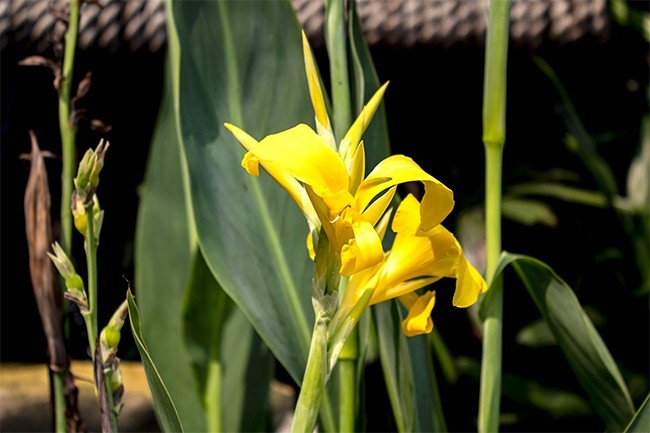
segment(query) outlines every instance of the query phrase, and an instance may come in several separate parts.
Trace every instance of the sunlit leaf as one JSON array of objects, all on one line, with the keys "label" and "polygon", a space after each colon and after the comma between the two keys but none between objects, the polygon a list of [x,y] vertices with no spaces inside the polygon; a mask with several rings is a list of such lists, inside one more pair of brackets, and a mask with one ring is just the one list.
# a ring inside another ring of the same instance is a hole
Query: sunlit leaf
[{"label": "sunlit leaf", "polygon": [[289,1],[251,2],[173,1],[170,13],[179,43],[171,46],[177,82],[178,119],[182,144],[188,165],[192,207],[201,249],[208,267],[222,288],[241,309],[277,358],[297,382],[301,380],[305,364],[313,315],[310,302],[312,266],[305,247],[307,224],[290,197],[274,181],[264,174],[259,178],[250,177],[240,166],[244,151],[223,126],[223,122],[231,122],[260,139],[267,134],[280,131],[301,122],[312,122],[302,57],[301,38],[297,21]]}]

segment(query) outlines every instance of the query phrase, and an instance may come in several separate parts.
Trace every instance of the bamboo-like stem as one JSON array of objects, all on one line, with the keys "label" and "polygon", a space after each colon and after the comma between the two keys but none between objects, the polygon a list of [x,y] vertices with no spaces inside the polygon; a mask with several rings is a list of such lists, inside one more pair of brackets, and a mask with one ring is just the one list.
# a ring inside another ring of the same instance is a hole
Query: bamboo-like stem
[{"label": "bamboo-like stem", "polygon": [[65,383],[67,371],[56,372],[52,370],[51,375],[51,379],[53,384],[55,424],[55,431],[58,433],[62,433],[67,432],[66,406],[65,399]]},{"label": "bamboo-like stem", "polygon": [[110,412],[110,416],[112,431],[114,433],[118,433],[118,418],[117,414],[114,409],[114,404],[112,384],[112,377],[113,371],[109,370],[104,372],[104,382],[105,388],[107,392],[107,397],[109,405]]},{"label": "bamboo-like stem", "polygon": [[333,120],[335,137],[338,143],[342,140],[352,121],[350,85],[347,50],[346,28],[344,15],[345,11],[344,0],[327,0],[326,5],[325,37],[328,53],[330,57],[331,86],[333,109]]},{"label": "bamboo-like stem", "polygon": [[89,310],[87,314],[86,324],[88,332],[88,340],[91,351],[91,355],[94,361],[94,350],[96,343],[98,333],[97,320],[97,262],[96,258],[97,242],[94,232],[93,203],[92,200],[89,205],[85,206],[87,225],[84,245],[86,254],[87,268],[88,296]]},{"label": "bamboo-like stem", "polygon": [[71,123],[70,112],[71,87],[73,80],[74,60],[77,42],[80,13],[80,0],[70,0],[70,13],[68,27],[65,38],[65,47],[59,92],[59,123],[62,146],[63,166],[61,178],[62,190],[60,215],[61,223],[61,247],[67,255],[71,256],[72,224],[72,216],[70,211],[73,181],[75,175],[76,157],[75,136],[77,128]]},{"label": "bamboo-like stem", "polygon": [[509,0],[490,0],[486,50],[483,115],[483,137],[486,155],[486,269],[487,280],[493,292],[487,297],[486,314],[484,324],[478,428],[480,433],[498,432],[501,388],[503,288],[500,280],[493,283],[494,275],[501,253],[501,174],[502,156],[505,139],[505,123],[507,60],[509,25]]},{"label": "bamboo-like stem", "polygon": [[[347,26],[345,20],[345,7],[344,0],[327,0],[326,5],[325,37],[330,60],[331,84],[335,140],[341,142],[352,122],[352,106],[347,47]],[[358,335],[354,331],[349,337],[342,352],[339,363],[340,367],[339,423],[338,430],[344,432],[351,432],[355,431],[357,399],[356,371],[356,363],[358,356]]]},{"label": "bamboo-like stem", "polygon": [[327,324],[323,318],[317,316],[315,322],[314,327],[307,364],[301,387],[291,428],[291,433],[311,433],[316,425],[320,406],[321,398],[325,391],[325,387],[327,375]]},{"label": "bamboo-like stem", "polygon": [[358,334],[357,329],[354,329],[348,338],[341,353],[338,363],[340,371],[339,380],[340,378],[340,392],[339,431],[343,433],[351,433],[355,432],[357,400],[356,402],[357,386],[356,374],[358,354]]}]

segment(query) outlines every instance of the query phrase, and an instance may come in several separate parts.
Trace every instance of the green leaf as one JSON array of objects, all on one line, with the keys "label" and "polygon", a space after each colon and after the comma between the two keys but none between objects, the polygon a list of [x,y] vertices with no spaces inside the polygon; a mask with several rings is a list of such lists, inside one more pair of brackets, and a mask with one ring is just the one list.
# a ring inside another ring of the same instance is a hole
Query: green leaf
[{"label": "green leaf", "polygon": [[129,318],[134,339],[142,360],[151,392],[154,404],[154,409],[162,431],[167,432],[182,432],[183,430],[176,408],[168,391],[154,364],[143,338],[139,312],[134,299],[130,291],[127,294]]},{"label": "green leaf", "polygon": [[415,386],[408,344],[400,326],[394,326],[402,322],[398,303],[392,300],[375,305],[372,309],[378,334],[379,352],[384,376],[398,431],[403,432],[409,432],[414,431],[415,419]]},{"label": "green leaf", "polygon": [[251,177],[240,166],[244,151],[223,126],[223,122],[231,122],[258,138],[310,120],[312,111],[310,107],[302,57],[301,38],[297,21],[288,1],[258,2],[230,2],[195,1],[191,2],[172,2],[169,16],[178,34],[170,36],[178,45],[171,44],[177,80],[178,119],[183,147],[188,164],[192,206],[199,242],[207,265],[223,289],[241,309],[274,354],[299,384],[306,364],[313,313],[310,305],[312,264],[308,258],[305,241],[308,230],[306,222],[287,193],[265,174],[258,178]]},{"label": "green leaf", "polygon": [[205,414],[196,392],[189,357],[182,332],[181,309],[185,285],[190,272],[192,244],[183,186],[181,160],[171,97],[171,82],[169,74],[162,105],[152,142],[147,171],[141,195],[136,234],[135,259],[135,284],[142,315],[142,326],[151,356],[155,360],[159,372],[176,401],[179,415],[188,431],[205,431]]},{"label": "green leaf", "polygon": [[198,391],[207,415],[208,431],[259,431],[266,430],[265,422],[272,368],[272,359],[268,351],[261,342],[247,320],[214,279],[203,258],[201,252],[196,250],[192,272],[185,294],[183,314],[185,341],[191,357]]},{"label": "green leaf", "polygon": [[527,195],[535,195],[556,198],[571,203],[581,204],[599,208],[603,208],[607,206],[607,199],[605,195],[597,191],[593,191],[570,186],[555,182],[551,183],[547,182],[531,182],[512,186],[508,188],[508,195],[514,195],[518,196]]},{"label": "green leaf", "polygon": [[[511,264],[525,285],[581,384],[589,396],[593,408],[601,417],[610,431],[622,431],[633,413],[633,407],[627,387],[613,358],[591,321],[581,306],[572,289],[543,262],[527,256],[503,253],[495,275],[501,274],[506,266]],[[489,290],[486,297],[491,296]]]},{"label": "green leaf", "polygon": [[644,433],[650,431],[650,407],[648,403],[650,399],[650,395],[649,393],[642,405],[633,418],[630,422],[625,431],[627,433]]},{"label": "green leaf", "polygon": [[[363,106],[372,96],[380,86],[379,79],[375,69],[369,49],[365,41],[354,2],[350,0],[349,4],[351,40],[352,65],[354,82],[353,99],[354,115],[357,116]],[[390,146],[385,108],[382,102],[377,110],[363,137],[366,154],[367,173],[390,154]],[[390,84],[387,89],[387,93],[391,92]]]},{"label": "green leaf", "polygon": [[[576,416],[589,415],[591,411],[586,401],[581,397],[570,392],[558,389],[546,387],[533,381],[509,374],[503,374],[502,379],[502,389],[504,394],[515,401],[538,408],[555,418],[570,416]],[[475,360],[470,358],[462,357],[458,359],[458,366],[461,371],[475,379],[478,380],[480,376],[480,364]]]},{"label": "green leaf", "polygon": [[409,349],[414,377],[415,399],[415,411],[416,413],[414,431],[419,432],[444,432],[448,431],[441,404],[437,380],[430,351],[427,342],[427,335],[420,335],[420,336],[408,338],[407,342]]},{"label": "green leaf", "polygon": [[527,226],[532,226],[536,224],[541,224],[551,227],[557,226],[557,218],[549,205],[545,203],[536,200],[522,199],[507,197],[502,200],[502,208],[503,216]]}]

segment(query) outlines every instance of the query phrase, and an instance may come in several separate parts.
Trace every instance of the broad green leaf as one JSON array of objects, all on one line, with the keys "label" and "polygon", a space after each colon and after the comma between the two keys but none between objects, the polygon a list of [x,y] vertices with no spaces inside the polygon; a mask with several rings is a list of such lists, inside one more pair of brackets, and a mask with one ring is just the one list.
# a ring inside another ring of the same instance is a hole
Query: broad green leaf
[{"label": "broad green leaf", "polygon": [[650,407],[648,403],[650,399],[650,395],[649,393],[642,405],[633,418],[630,422],[625,431],[627,433],[644,433],[650,431]]},{"label": "broad green leaf", "polygon": [[177,403],[178,413],[187,431],[202,431],[206,429],[204,412],[195,389],[189,357],[182,332],[181,311],[184,290],[190,270],[191,260],[191,244],[189,222],[187,217],[179,149],[171,98],[171,82],[168,80],[158,121],[152,142],[147,171],[141,195],[136,234],[135,259],[135,285],[142,316],[143,333],[147,336],[148,348],[160,374]]},{"label": "broad green leaf", "polygon": [[[502,379],[502,389],[504,394],[515,401],[538,408],[555,418],[570,416],[576,416],[589,415],[591,412],[589,405],[583,398],[573,393],[567,391],[544,386],[534,381],[526,379],[510,374],[503,374]],[[457,360],[459,370],[477,380],[480,378],[480,364],[475,360],[470,358],[462,357]]]},{"label": "broad green leaf", "polygon": [[[581,384],[589,396],[593,408],[601,417],[610,431],[621,431],[626,425],[634,410],[628,390],[617,366],[609,351],[570,287],[545,264],[535,259],[526,256],[504,253],[502,257],[495,275],[501,274],[506,266],[512,264],[530,294]],[[490,296],[489,290],[485,298]]]},{"label": "broad green leaf", "polygon": [[399,306],[395,300],[377,304],[373,308],[373,314],[377,328],[380,358],[386,384],[398,431],[403,432],[409,432],[414,431],[415,421],[415,386],[408,344],[400,326],[393,326],[401,323],[401,318]]},{"label": "broad green leaf", "polygon": [[192,271],[185,294],[183,317],[185,339],[192,361],[198,391],[207,415],[208,431],[266,431],[265,419],[268,406],[269,388],[272,370],[272,358],[242,313],[219,286],[205,263],[201,252],[196,250]]},{"label": "broad green leaf", "polygon": [[253,2],[171,1],[172,40],[178,43],[171,45],[177,82],[178,121],[182,143],[188,165],[192,207],[199,241],[206,263],[222,288],[241,309],[274,354],[299,384],[306,361],[313,315],[310,303],[312,264],[308,259],[305,241],[308,229],[304,218],[286,192],[264,173],[259,179],[249,176],[240,165],[244,151],[223,126],[223,122],[230,122],[242,128],[258,139],[268,134],[286,129],[300,122],[311,122],[312,115],[303,65],[300,33],[295,15],[288,1]]},{"label": "broad green leaf", "polygon": [[162,431],[167,432],[182,432],[183,430],[175,405],[155,365],[144,341],[138,308],[130,291],[127,294],[130,325],[134,339],[142,360],[151,392],[154,404],[154,409]]}]

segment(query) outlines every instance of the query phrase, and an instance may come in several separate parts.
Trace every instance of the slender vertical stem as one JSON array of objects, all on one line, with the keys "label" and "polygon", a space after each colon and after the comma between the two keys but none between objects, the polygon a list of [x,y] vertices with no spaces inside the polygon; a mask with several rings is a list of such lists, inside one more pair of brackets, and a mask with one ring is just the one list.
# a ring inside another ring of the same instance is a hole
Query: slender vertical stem
[{"label": "slender vertical stem", "polygon": [[326,378],[327,374],[327,325],[325,321],[322,317],[316,317],[307,364],[291,428],[291,433],[311,433],[316,425],[320,406],[321,398],[325,391]]},{"label": "slender vertical stem", "polygon": [[335,137],[340,143],[352,122],[350,87],[348,64],[344,0],[327,0],[326,5],[325,36],[328,53],[330,57],[331,85],[333,108],[333,120]]},{"label": "slender vertical stem", "polygon": [[[352,122],[352,106],[347,49],[347,28],[345,20],[345,7],[344,0],[327,0],[326,5],[325,35],[328,52],[330,57],[331,87],[333,107],[333,119],[335,138],[339,143],[345,135]],[[339,420],[338,429],[343,432],[354,432],[355,428],[357,399],[356,372],[356,363],[358,356],[358,337],[356,331],[349,336],[342,352],[339,363],[341,371],[340,377]]]},{"label": "slender vertical stem", "polygon": [[340,371],[340,400],[339,423],[339,431],[343,433],[351,433],[357,431],[355,427],[357,400],[356,402],[357,385],[356,374],[358,354],[358,332],[355,328],[351,333],[346,342],[339,358],[338,364]]},{"label": "slender vertical stem", "polygon": [[486,238],[487,278],[493,292],[486,300],[486,318],[484,322],[483,351],[478,426],[478,430],[482,433],[498,431],[501,387],[503,290],[501,280],[493,282],[501,251],[501,175],[502,156],[505,139],[505,123],[507,60],[509,21],[509,0],[490,0],[486,50],[483,116],[483,137],[486,155]]},{"label": "slender vertical stem", "polygon": [[111,422],[112,432],[117,433],[118,431],[118,417],[114,409],[114,404],[112,384],[112,377],[113,371],[109,370],[104,372],[104,384],[106,389],[110,412],[110,418]]},{"label": "slender vertical stem", "polygon": [[87,266],[88,296],[89,307],[88,316],[86,322],[88,333],[88,339],[93,359],[94,361],[94,349],[96,346],[96,342],[98,330],[97,323],[97,263],[96,259],[97,243],[94,232],[93,204],[92,202],[85,207],[87,226],[85,240],[85,247]]},{"label": "slender vertical stem", "polygon": [[80,11],[80,0],[70,0],[70,14],[67,33],[65,39],[65,47],[62,72],[59,90],[59,121],[63,159],[61,208],[60,212],[61,224],[61,245],[65,253],[71,256],[72,222],[72,216],[70,211],[73,180],[75,173],[76,158],[75,139],[76,127],[71,123],[70,114],[70,98],[73,79],[74,60],[77,41]]},{"label": "slender vertical stem", "polygon": [[67,428],[65,394],[65,380],[67,371],[56,372],[52,370],[51,376],[53,383],[54,402],[55,424],[55,431],[58,433],[67,432]]}]

